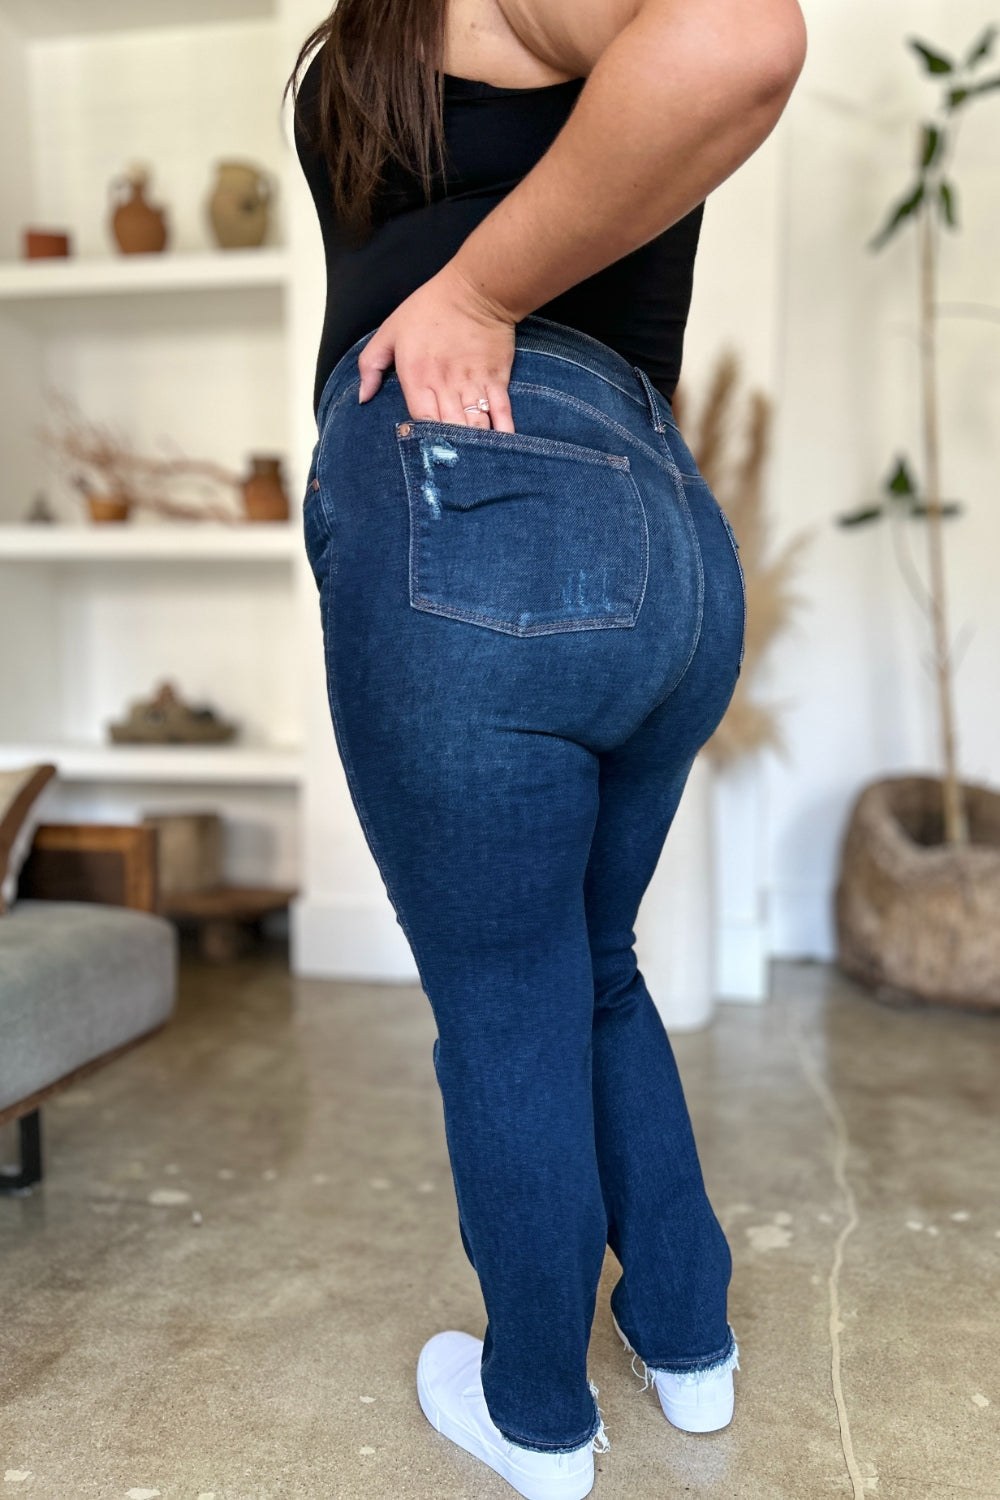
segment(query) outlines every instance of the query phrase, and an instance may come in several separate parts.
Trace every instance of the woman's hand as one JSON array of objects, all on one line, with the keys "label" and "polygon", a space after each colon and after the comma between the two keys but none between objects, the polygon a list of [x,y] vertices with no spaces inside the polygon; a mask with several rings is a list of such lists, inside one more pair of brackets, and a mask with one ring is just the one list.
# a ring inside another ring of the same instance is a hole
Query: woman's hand
[{"label": "woman's hand", "polygon": [[[507,388],[515,350],[515,317],[485,297],[450,263],[403,301],[370,338],[358,360],[361,382],[359,402],[370,400],[380,388],[384,372],[394,365],[411,418],[515,432]],[[476,405],[483,396],[489,402],[489,412],[463,410]]]}]

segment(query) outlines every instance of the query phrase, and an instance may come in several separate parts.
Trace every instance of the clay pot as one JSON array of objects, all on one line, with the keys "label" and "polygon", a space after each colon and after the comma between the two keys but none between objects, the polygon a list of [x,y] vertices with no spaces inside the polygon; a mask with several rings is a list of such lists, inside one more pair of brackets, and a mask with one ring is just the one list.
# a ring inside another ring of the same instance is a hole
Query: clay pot
[{"label": "clay pot", "polygon": [[267,234],[272,193],[270,180],[263,170],[248,162],[227,160],[217,163],[217,181],[208,203],[208,216],[218,245],[223,249],[255,247],[261,245]]},{"label": "clay pot", "polygon": [[121,252],[126,254],[162,252],[166,246],[168,238],[167,220],[165,211],[149,203],[145,195],[150,174],[142,167],[133,167],[126,175],[113,179],[110,185],[110,193],[118,205],[110,219],[111,232]]},{"label": "clay pot", "polygon": [[262,456],[251,456],[251,474],[243,481],[242,492],[246,519],[250,521],[288,521],[290,513],[289,500],[284,487],[280,459]]},{"label": "clay pot", "polygon": [[87,499],[91,520],[98,523],[127,521],[130,513],[131,502],[128,498],[117,495],[104,496],[88,492]]},{"label": "clay pot", "polygon": [[68,257],[71,252],[71,243],[69,233],[26,228],[23,232],[23,254],[25,259]]},{"label": "clay pot", "polygon": [[895,1004],[926,1003],[1000,1011],[1000,792],[982,783],[961,783],[971,832],[967,847],[943,844],[942,788],[940,778],[902,774],[868,784],[855,799],[844,836],[835,901],[838,966],[872,990],[876,998]]}]

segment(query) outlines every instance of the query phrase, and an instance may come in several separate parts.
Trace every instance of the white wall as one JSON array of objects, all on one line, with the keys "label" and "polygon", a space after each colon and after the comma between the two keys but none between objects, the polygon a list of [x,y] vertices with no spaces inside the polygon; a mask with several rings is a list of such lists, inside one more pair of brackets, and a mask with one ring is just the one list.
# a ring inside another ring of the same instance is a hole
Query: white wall
[{"label": "white wall", "polygon": [[[935,105],[938,91],[924,79],[903,40],[912,34],[957,53],[994,17],[990,6],[968,0],[804,0],[810,39],[807,65],[779,129],[759,155],[710,201],[684,371],[695,383],[723,342],[743,350],[749,374],[775,397],[778,420],[768,499],[776,547],[805,527],[817,530],[795,584],[807,601],[756,680],[761,698],[783,700],[789,761],[769,753],[740,769],[742,801],[724,803],[736,829],[749,801],[761,797],[760,844],[728,843],[730,921],[753,905],[749,872],[761,873],[757,904],[771,955],[833,956],[832,900],[840,841],[853,798],[864,782],[884,774],[940,771],[934,694],[925,662],[930,644],[925,622],[900,575],[886,524],[854,532],[836,527],[834,517],[874,496],[897,449],[919,461],[914,242],[909,234],[876,256],[865,245],[912,172],[914,115]],[[967,779],[997,779],[999,607],[993,575],[1000,525],[995,498],[1000,400],[1000,326],[951,319],[941,335],[945,491],[968,502],[967,515],[947,528],[952,636],[966,624],[976,628],[957,677],[961,764]],[[1000,94],[976,105],[963,129],[956,166],[964,231],[946,243],[941,298],[1000,305],[1000,268],[995,249],[1000,227]],[[925,528],[914,522],[907,532],[922,566]]]},{"label": "white wall", "polygon": [[[356,816],[336,746],[327,700],[318,597],[304,554],[301,560],[303,718],[305,729],[305,767],[301,798],[302,897],[292,905],[292,964],[296,973],[415,980],[417,970]],[[298,496],[303,494],[316,431],[312,410],[313,381],[325,303],[325,270],[320,233],[313,202],[294,155],[290,94],[285,111],[286,151],[292,154],[288,210],[296,267],[289,310],[294,361],[292,396],[294,415],[292,438],[299,465],[293,476]],[[284,0],[281,13],[286,77],[306,36],[330,11],[324,0]]]}]

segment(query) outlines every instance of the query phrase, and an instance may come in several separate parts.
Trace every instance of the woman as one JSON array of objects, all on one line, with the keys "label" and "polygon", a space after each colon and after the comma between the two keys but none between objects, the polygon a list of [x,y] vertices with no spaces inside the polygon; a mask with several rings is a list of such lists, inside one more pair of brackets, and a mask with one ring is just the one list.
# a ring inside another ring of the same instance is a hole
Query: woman
[{"label": "woman", "polygon": [[794,0],[343,0],[304,44],[292,75],[321,42],[296,90],[296,142],[323,230],[329,291],[314,392],[318,431],[304,504],[305,545],[320,595],[331,714],[354,805],[415,960],[438,1027],[434,1051],[463,1243],[481,1284],[488,1320],[483,1342],[454,1330],[433,1336],[418,1358],[418,1397],[430,1423],[532,1500],[577,1500],[593,1488],[593,1452],[607,1443],[587,1368],[588,1341],[606,1244],[623,1267],[610,1301],[620,1338],[644,1363],[669,1420],[686,1431],[712,1431],[731,1420],[737,1344],[725,1313],[731,1252],[708,1200],[672,1047],[634,961],[632,925],[696,755],[724,713],[742,664],[746,596],[734,536],[681,438],[671,412],[704,197],[767,137],[803,65],[804,31]]}]

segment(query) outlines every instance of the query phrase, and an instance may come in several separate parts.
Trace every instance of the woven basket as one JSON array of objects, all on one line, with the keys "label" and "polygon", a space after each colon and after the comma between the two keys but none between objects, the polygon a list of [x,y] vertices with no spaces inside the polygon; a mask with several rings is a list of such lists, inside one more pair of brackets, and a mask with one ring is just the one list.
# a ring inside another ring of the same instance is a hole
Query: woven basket
[{"label": "woven basket", "polygon": [[965,848],[943,845],[942,782],[934,777],[902,776],[880,780],[866,787],[854,802],[843,843],[835,903],[838,965],[844,972],[872,988],[878,998],[893,1003],[927,1003],[1000,1010],[1000,794],[985,785],[962,783],[971,840]]}]

